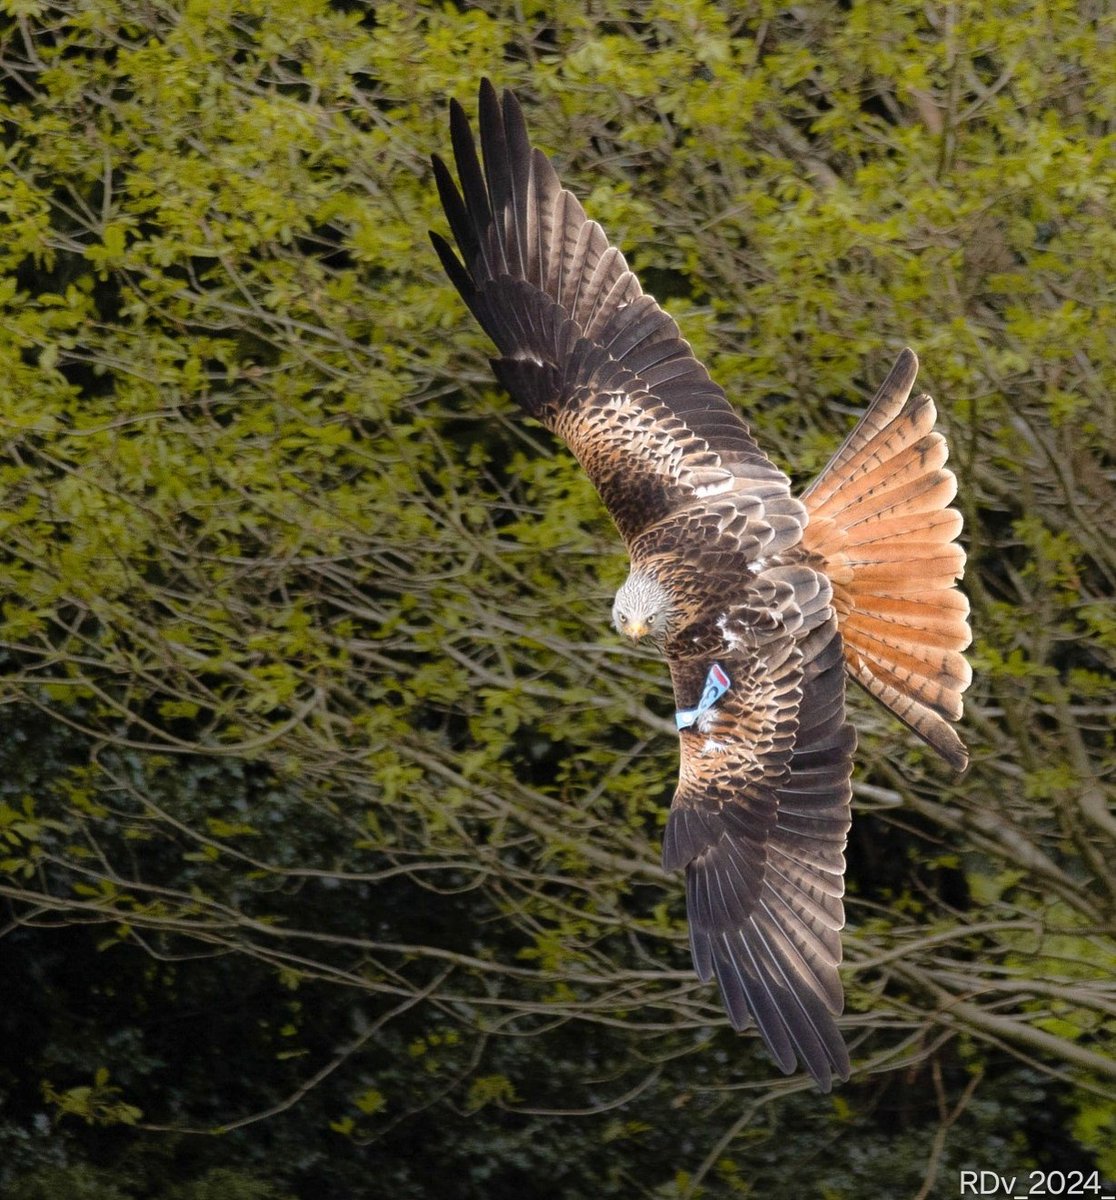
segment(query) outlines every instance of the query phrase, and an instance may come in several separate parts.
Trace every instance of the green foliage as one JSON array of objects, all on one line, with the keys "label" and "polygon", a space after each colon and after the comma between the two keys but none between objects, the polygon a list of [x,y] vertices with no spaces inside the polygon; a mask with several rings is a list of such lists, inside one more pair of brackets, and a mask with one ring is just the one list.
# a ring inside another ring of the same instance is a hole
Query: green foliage
[{"label": "green foliage", "polygon": [[102,1067],[95,1072],[93,1083],[69,1088],[62,1092],[56,1090],[48,1080],[42,1084],[43,1099],[54,1110],[58,1119],[68,1116],[78,1117],[90,1125],[134,1125],[143,1115],[139,1109],[122,1101],[120,1088],[109,1085],[109,1071]]},{"label": "green foliage", "polygon": [[[1116,68],[1109,19],[1087,3],[717,5],[700,0],[459,6],[230,2],[159,7],[115,0],[4,5],[0,229],[0,656],[6,706],[0,757],[0,889],[7,903],[0,1190],[21,1200],[65,1194],[102,1200],[526,1194],[542,1177],[554,1196],[798,1195],[806,1177],[827,1197],[918,1193],[972,1162],[1112,1165],[1114,842],[1112,445]],[[680,883],[658,871],[658,843],[676,759],[663,666],[618,645],[606,629],[609,596],[625,571],[617,539],[577,463],[517,415],[491,382],[484,341],[439,272],[425,230],[442,227],[427,155],[447,152],[446,95],[471,103],[480,74],[519,88],[536,138],[681,325],[773,455],[805,482],[821,466],[903,343],[917,348],[949,437],[966,519],[976,675],[966,726],[975,765],[960,784],[866,703],[849,874],[848,987],[856,1082],[826,1103],[775,1076],[750,1039],[729,1035],[715,995],[689,973]]]}]

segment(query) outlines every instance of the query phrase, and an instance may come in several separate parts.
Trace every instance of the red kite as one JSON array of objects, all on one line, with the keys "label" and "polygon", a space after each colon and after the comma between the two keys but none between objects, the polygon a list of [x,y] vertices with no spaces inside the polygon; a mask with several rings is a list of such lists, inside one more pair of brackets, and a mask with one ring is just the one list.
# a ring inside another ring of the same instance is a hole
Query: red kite
[{"label": "red kite", "polygon": [[835,1019],[844,1005],[838,969],[855,734],[845,715],[845,671],[960,771],[968,753],[953,728],[972,674],[962,652],[970,642],[967,601],[955,584],[964,572],[960,513],[948,507],[957,489],[929,395],[910,396],[918,365],[913,351],[903,350],[864,416],[823,472],[799,499],[696,357],[673,321],[641,287],[622,256],[561,183],[548,158],[530,144],[520,104],[483,81],[479,99],[480,161],[463,108],[451,102],[451,134],[461,191],[440,159],[433,160],[439,193],[462,258],[436,233],[432,241],[451,280],[500,353],[491,363],[498,379],[523,409],[563,439],[589,474],[627,545],[632,569],[615,597],[613,620],[621,635],[650,640],[670,663],[681,746],[680,778],[665,832],[663,863],[667,870],[685,867],[692,958],[701,980],[716,977],[732,1024],[739,1031],[754,1021],[774,1061],[788,1074],[801,1062],[824,1092],[850,1071],[849,1056]]}]

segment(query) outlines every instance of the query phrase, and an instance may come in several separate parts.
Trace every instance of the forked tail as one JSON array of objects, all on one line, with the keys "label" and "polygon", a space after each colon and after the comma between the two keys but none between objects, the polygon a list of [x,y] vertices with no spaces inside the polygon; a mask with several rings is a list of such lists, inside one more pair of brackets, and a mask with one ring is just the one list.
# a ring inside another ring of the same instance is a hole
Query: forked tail
[{"label": "forked tail", "polygon": [[971,642],[968,600],[955,584],[963,575],[965,552],[955,541],[963,523],[960,513],[948,507],[956,492],[956,478],[946,466],[947,449],[944,437],[933,429],[937,413],[930,395],[910,396],[919,363],[910,349],[903,351],[863,418],[802,498],[810,518],[804,536],[805,547],[826,560],[849,674],[960,771],[968,764],[968,751],[950,723],[962,716],[962,694],[971,681],[971,670],[962,652]]}]

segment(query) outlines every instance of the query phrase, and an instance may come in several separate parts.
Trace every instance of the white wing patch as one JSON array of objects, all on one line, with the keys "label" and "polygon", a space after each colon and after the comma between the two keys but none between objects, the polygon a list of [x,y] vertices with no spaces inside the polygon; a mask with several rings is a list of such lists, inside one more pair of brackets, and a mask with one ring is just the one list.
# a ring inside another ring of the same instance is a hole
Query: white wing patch
[{"label": "white wing patch", "polygon": [[726,472],[724,478],[712,483],[701,484],[695,487],[694,491],[695,497],[704,498],[722,494],[732,490],[735,481],[733,476]]}]

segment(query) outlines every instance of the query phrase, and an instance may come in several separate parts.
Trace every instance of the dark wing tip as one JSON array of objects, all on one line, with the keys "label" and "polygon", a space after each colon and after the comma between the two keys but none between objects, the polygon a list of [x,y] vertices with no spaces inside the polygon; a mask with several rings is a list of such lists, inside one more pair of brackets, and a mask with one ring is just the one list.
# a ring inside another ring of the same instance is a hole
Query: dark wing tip
[{"label": "dark wing tip", "polygon": [[472,144],[472,135],[467,114],[464,108],[456,98],[451,97],[449,101],[449,121],[451,136],[451,142],[456,147],[459,141],[466,140]]},{"label": "dark wing tip", "polygon": [[475,290],[473,280],[446,240],[434,231],[428,231],[430,239],[445,272],[468,306],[472,309]]},{"label": "dark wing tip", "polygon": [[759,894],[761,877],[755,874],[756,847],[742,831],[725,835],[724,816],[678,808],[672,811],[665,842],[665,864],[671,866],[697,851],[687,866],[687,908],[694,968],[703,981],[715,976],[730,1021],[738,1032],[755,1024],[770,1057],[784,1074],[791,1074],[800,1063],[823,1092],[829,1091],[834,1079],[847,1079],[851,1069],[846,1045],[835,1019],[843,1004],[835,966],[841,952],[825,943],[830,923],[815,913],[816,898],[770,910],[778,896],[763,901]]},{"label": "dark wing tip", "polygon": [[467,124],[467,117],[464,109],[460,102],[454,97],[450,97],[448,105],[449,109],[451,122],[455,121],[460,122],[464,120]]},{"label": "dark wing tip", "polygon": [[953,771],[958,782],[967,774],[970,764],[970,753],[968,747],[952,727],[947,727],[954,735],[954,739],[942,739],[941,744],[935,744],[935,748],[941,754]]},{"label": "dark wing tip", "polygon": [[874,396],[872,404],[876,404],[885,398],[897,398],[901,396],[905,399],[913,387],[919,368],[919,361],[914,351],[906,346],[898,355],[890,370]]},{"label": "dark wing tip", "polygon": [[847,1080],[852,1070],[848,1050],[830,1006],[806,980],[797,977],[789,961],[773,955],[761,936],[754,938],[746,926],[734,934],[710,938],[712,965],[732,1026],[739,1031],[755,1024],[770,1057],[782,1072],[789,1075],[801,1064],[822,1092],[829,1092],[834,1080]]},{"label": "dark wing tip", "polygon": [[505,88],[502,95],[505,127],[509,132],[514,128],[522,130],[526,140],[526,118],[516,92],[510,88]]}]

